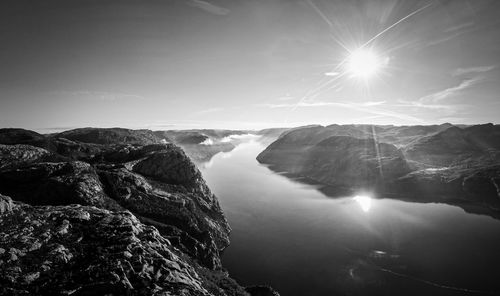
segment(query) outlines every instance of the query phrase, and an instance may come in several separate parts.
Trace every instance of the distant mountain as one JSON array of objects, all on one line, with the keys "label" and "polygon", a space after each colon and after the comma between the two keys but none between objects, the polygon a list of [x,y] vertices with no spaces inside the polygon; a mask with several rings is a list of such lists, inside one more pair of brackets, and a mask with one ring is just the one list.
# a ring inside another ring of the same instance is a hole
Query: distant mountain
[{"label": "distant mountain", "polygon": [[206,140],[211,139],[215,141],[219,141],[226,137],[233,135],[238,135],[250,133],[248,131],[234,130],[228,130],[206,129],[192,129],[190,130],[176,130],[156,131],[153,133],[157,136],[161,138],[162,137],[168,139],[177,144],[200,144]]},{"label": "distant mountain", "polygon": [[151,130],[133,130],[121,128],[79,128],[52,135],[57,138],[64,138],[69,140],[95,144],[116,144],[120,143],[137,144],[149,144],[160,143],[161,139],[155,135]]},{"label": "distant mountain", "polygon": [[289,130],[291,128],[269,128],[267,129],[263,129],[255,132],[255,134],[260,136],[258,140],[260,142],[264,144],[264,145],[268,145],[278,138],[279,137],[285,132]]},{"label": "distant mountain", "polygon": [[186,153],[192,158],[195,163],[199,164],[210,160],[215,155],[220,152],[228,152],[234,149],[235,146],[228,137],[238,135],[247,134],[247,131],[231,130],[200,129],[202,130],[178,130],[156,131],[153,133],[158,137],[164,139],[169,142],[171,142],[183,148]]},{"label": "distant mountain", "polygon": [[4,128],[0,130],[0,144],[29,144],[33,143],[42,142],[45,140],[45,136],[42,135],[33,131],[17,128]]},{"label": "distant mountain", "polygon": [[349,136],[357,138],[375,138],[379,141],[392,144],[399,146],[405,145],[423,136],[430,135],[445,130],[453,125],[446,123],[440,125],[418,126],[397,126],[387,125],[383,126],[375,125],[339,125],[335,124],[324,127],[319,125],[312,125],[288,129],[282,132],[281,136],[287,136],[286,141],[291,141],[305,145],[312,145],[331,136]]},{"label": "distant mountain", "polygon": [[377,132],[377,138],[381,141],[394,144],[400,146],[404,146],[414,141],[419,139],[423,136],[431,135],[445,130],[454,126],[449,123],[445,123],[440,125],[433,125],[397,126],[392,126],[385,129],[381,131]]},{"label": "distant mountain", "polygon": [[463,129],[456,127],[451,127],[439,133],[423,137],[407,145],[404,149],[405,156],[409,159],[431,165],[438,165],[442,166],[457,165],[491,156],[495,157],[500,148],[500,126],[495,126],[490,123],[485,125],[477,125]]},{"label": "distant mountain", "polygon": [[378,143],[372,139],[364,138],[356,138],[348,136],[331,136],[313,145],[297,145],[297,138],[292,138],[291,142],[287,141],[288,136],[284,135],[256,157],[259,162],[272,164],[275,169],[297,174],[329,185],[377,187],[383,184],[386,179],[393,179],[407,174],[410,170],[401,152],[394,145],[383,143]]},{"label": "distant mountain", "polygon": [[476,202],[495,208],[500,208],[500,126],[490,124],[469,126],[462,128],[448,124],[428,126],[386,126],[354,125],[308,126],[292,129],[285,132],[256,157],[259,162],[270,165],[271,169],[307,178],[328,185],[347,187],[353,189],[373,189],[380,193],[420,201],[443,201],[451,203]]}]

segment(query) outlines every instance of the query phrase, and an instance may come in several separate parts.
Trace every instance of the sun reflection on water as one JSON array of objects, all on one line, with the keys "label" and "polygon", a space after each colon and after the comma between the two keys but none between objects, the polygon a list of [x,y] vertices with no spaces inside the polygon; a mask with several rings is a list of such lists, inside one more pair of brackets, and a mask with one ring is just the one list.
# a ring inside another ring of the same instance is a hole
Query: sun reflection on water
[{"label": "sun reflection on water", "polygon": [[354,199],[359,205],[364,212],[369,212],[371,208],[372,204],[372,198],[366,195],[357,195],[353,197],[353,201]]}]

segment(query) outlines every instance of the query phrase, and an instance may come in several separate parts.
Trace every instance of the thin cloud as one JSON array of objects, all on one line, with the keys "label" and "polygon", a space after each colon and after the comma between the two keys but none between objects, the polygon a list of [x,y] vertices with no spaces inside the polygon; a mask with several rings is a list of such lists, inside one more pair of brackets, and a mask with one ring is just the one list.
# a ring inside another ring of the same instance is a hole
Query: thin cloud
[{"label": "thin cloud", "polygon": [[467,22],[450,27],[444,30],[443,32],[448,33],[458,31],[462,29],[464,29],[474,25],[475,23],[471,21],[469,22]]},{"label": "thin cloud", "polygon": [[[410,101],[398,100],[398,104],[391,104],[391,106],[403,108],[419,109],[423,109],[424,112],[437,112],[441,116],[455,116],[465,111],[470,109],[471,105],[463,104],[443,104],[429,103],[425,103],[418,101]],[[406,114],[409,111],[405,111]]]},{"label": "thin cloud", "polygon": [[259,107],[278,108],[299,107],[311,107],[334,106],[343,106],[347,105],[352,106],[358,106],[363,107],[378,106],[383,104],[387,101],[371,101],[359,103],[337,102],[314,101],[303,101],[296,104],[284,103],[278,104],[268,103],[262,104],[258,104]]},{"label": "thin cloud", "polygon": [[418,100],[422,103],[427,103],[438,102],[450,97],[454,96],[458,93],[463,91],[481,82],[485,78],[481,77],[473,77],[475,78],[466,79],[462,81],[459,85],[445,89],[441,91],[423,97]]},{"label": "thin cloud", "polygon": [[286,95],[287,96],[284,96],[276,98],[276,100],[281,101],[288,101],[296,99],[295,97]]},{"label": "thin cloud", "polygon": [[391,106],[402,107],[413,107],[427,109],[437,110],[454,111],[457,109],[458,105],[454,105],[436,104],[429,104],[423,103],[419,101],[410,101],[401,100],[397,101],[400,103],[396,104],[392,104]]},{"label": "thin cloud", "polygon": [[193,113],[195,115],[200,115],[212,113],[219,112],[224,110],[224,108],[218,107],[213,107],[215,108],[211,108],[203,110],[198,111]]},{"label": "thin cloud", "polygon": [[424,47],[438,45],[456,38],[462,35],[473,31],[477,29],[476,27],[470,27],[474,24],[468,25],[463,24],[465,25],[452,27],[445,30],[444,33],[448,34],[447,36],[441,37],[441,38],[429,41]]},{"label": "thin cloud", "polygon": [[494,67],[496,66],[481,66],[479,67],[459,68],[455,70],[452,74],[454,76],[460,76],[465,74],[476,73],[482,73],[490,71],[496,68]]},{"label": "thin cloud", "polygon": [[361,105],[366,106],[378,106],[382,105],[386,103],[386,101],[367,101],[369,102],[365,102],[361,103]]},{"label": "thin cloud", "polygon": [[440,44],[446,42],[455,38],[467,32],[458,32],[453,34],[439,39],[433,40],[427,43],[424,47],[428,46],[432,46]]},{"label": "thin cloud", "polygon": [[405,115],[400,113],[373,107],[382,104],[386,102],[376,102],[375,106],[369,104],[374,102],[357,103],[335,102],[316,101],[312,102],[305,102],[303,101],[296,104],[260,104],[256,106],[271,108],[288,108],[311,107],[341,107],[364,112],[374,115],[390,117],[413,122],[423,123],[424,121],[416,117],[409,115]]},{"label": "thin cloud", "polygon": [[283,108],[304,107],[314,107],[329,106],[333,106],[337,104],[338,103],[326,102],[300,102],[296,104],[286,103],[282,103],[278,104],[270,103],[258,104],[255,106],[260,107],[264,107],[273,109],[278,108]]},{"label": "thin cloud", "polygon": [[428,46],[432,46],[440,44],[448,41],[458,37],[464,34],[474,32],[479,30],[483,30],[493,25],[498,23],[498,20],[496,23],[479,26],[478,26],[474,23],[466,23],[452,27],[449,28],[443,31],[445,34],[449,34],[450,35],[434,40],[432,40],[423,46],[421,47],[423,48]]},{"label": "thin cloud", "polygon": [[440,121],[447,122],[452,122],[456,124],[457,123],[464,123],[470,119],[466,117],[445,117],[440,119],[442,120]]},{"label": "thin cloud", "polygon": [[189,0],[187,5],[198,8],[215,15],[226,15],[230,13],[230,10],[213,4],[206,1],[198,0]]},{"label": "thin cloud", "polygon": [[323,75],[332,77],[340,75],[340,72],[336,72],[335,71],[331,72],[327,72]]},{"label": "thin cloud", "polygon": [[105,101],[114,101],[127,99],[140,100],[144,100],[144,97],[137,95],[133,94],[113,92],[103,91],[81,90],[70,91],[64,90],[59,91],[54,91],[50,93],[57,95],[61,95],[71,97],[76,97],[80,99],[82,98],[89,99],[95,99]]}]

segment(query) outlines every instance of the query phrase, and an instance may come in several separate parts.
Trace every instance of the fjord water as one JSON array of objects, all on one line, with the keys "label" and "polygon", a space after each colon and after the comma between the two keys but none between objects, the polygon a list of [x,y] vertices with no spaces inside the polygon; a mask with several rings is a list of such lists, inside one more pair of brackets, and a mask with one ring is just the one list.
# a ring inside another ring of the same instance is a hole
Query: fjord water
[{"label": "fjord water", "polygon": [[392,199],[369,199],[365,197],[330,198],[321,193],[315,186],[301,183],[274,172],[257,162],[254,157],[266,147],[255,141],[241,143],[232,152],[216,154],[210,162],[200,165],[203,174],[209,186],[218,197],[232,228],[231,244],[224,252],[223,263],[233,277],[245,286],[266,283],[278,290],[282,296],[363,295],[500,295],[500,221],[487,216],[469,214],[457,207],[441,204],[425,204],[405,202]]}]

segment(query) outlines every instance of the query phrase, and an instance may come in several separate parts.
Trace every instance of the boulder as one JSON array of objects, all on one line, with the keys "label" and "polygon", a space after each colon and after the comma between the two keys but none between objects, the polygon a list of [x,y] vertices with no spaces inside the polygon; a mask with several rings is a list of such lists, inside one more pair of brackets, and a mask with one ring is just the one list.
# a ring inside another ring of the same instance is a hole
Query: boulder
[{"label": "boulder", "polygon": [[66,158],[50,152],[42,148],[36,147],[29,145],[20,144],[12,145],[6,145],[0,144],[0,170],[11,168],[19,167],[39,162],[62,161]]},{"label": "boulder", "polygon": [[12,212],[13,203],[11,198],[0,194],[0,215],[5,214]]},{"label": "boulder", "polygon": [[91,205],[113,209],[118,209],[119,207],[116,202],[108,197],[104,192],[103,187],[95,170],[90,164],[79,161],[61,162],[57,163],[49,162],[42,162],[20,167],[0,171],[0,192],[7,194],[17,200],[25,202],[34,205],[66,205],[75,203],[85,205]]}]

